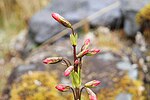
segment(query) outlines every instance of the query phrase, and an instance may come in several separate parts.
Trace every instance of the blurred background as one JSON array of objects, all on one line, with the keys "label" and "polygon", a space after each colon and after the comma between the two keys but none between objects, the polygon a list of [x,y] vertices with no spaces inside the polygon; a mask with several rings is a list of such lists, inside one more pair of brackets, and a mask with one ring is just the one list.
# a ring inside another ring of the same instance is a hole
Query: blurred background
[{"label": "blurred background", "polygon": [[[99,48],[102,52],[96,56],[92,57],[85,57],[83,63],[83,84],[93,79],[101,80],[101,86],[93,89],[97,94],[99,100],[150,100],[150,0],[0,0],[0,80],[0,100],[54,100],[58,98],[61,100],[72,100],[72,93],[61,93],[55,89],[55,86],[60,83],[70,84],[69,78],[65,78],[62,72],[67,68],[61,64],[51,65],[44,65],[42,62],[43,59],[50,56],[62,56],[72,60],[72,49],[69,38],[70,31],[59,24],[50,16],[55,11],[71,22],[74,28],[79,35],[78,46],[79,51],[85,39],[90,38],[91,40],[91,48]],[[82,97],[83,100],[88,100],[87,94],[84,90]]]}]

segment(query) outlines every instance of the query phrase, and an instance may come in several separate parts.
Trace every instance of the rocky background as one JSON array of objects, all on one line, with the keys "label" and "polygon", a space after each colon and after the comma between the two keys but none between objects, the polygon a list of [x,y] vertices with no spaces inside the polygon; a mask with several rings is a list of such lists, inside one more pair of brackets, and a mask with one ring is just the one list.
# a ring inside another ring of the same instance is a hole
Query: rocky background
[{"label": "rocky background", "polygon": [[[12,70],[9,76],[1,97],[4,100],[10,99],[15,100],[22,100],[23,98],[28,99],[30,98],[30,94],[27,93],[30,91],[34,91],[32,95],[41,98],[52,95],[54,98],[49,98],[49,100],[53,100],[59,97],[63,97],[63,96],[56,91],[52,89],[53,93],[48,94],[47,90],[38,90],[37,95],[34,90],[38,89],[43,86],[36,84],[44,84],[45,80],[49,81],[53,80],[57,82],[54,83],[70,83],[69,79],[63,77],[63,72],[66,68],[60,64],[56,65],[51,65],[45,66],[42,62],[43,59],[50,56],[64,56],[72,60],[72,48],[69,40],[68,35],[65,36],[51,44],[43,44],[48,40],[60,32],[65,29],[65,28],[54,21],[51,16],[51,12],[55,12],[59,13],[67,19],[73,24],[78,22],[108,6],[115,3],[119,4],[119,6],[115,8],[95,19],[89,22],[90,30],[85,34],[83,28],[78,29],[75,31],[81,35],[78,41],[79,46],[83,44],[83,39],[90,38],[92,42],[92,46],[101,49],[102,51],[99,55],[92,57],[88,58],[84,58],[83,71],[83,84],[89,80],[96,79],[101,80],[102,83],[100,87],[93,89],[97,92],[99,100],[148,100],[150,93],[149,89],[150,77],[150,51],[149,43],[143,35],[143,28],[136,21],[136,16],[139,11],[142,8],[150,2],[149,0],[82,0],[52,0],[47,7],[36,13],[28,22],[28,28],[20,32],[16,38],[11,41],[10,46],[10,51],[8,55],[9,60],[0,60],[0,64],[3,66],[8,62],[12,65]],[[51,79],[43,79],[42,72],[47,73],[44,77],[49,77],[50,73]],[[32,80],[35,82],[31,86],[31,88],[27,88],[30,83],[31,82],[27,80]],[[63,100],[70,97],[68,93],[63,98],[59,98]],[[47,88],[53,88],[53,86],[51,87],[47,86]],[[45,94],[44,96],[39,93]]]}]

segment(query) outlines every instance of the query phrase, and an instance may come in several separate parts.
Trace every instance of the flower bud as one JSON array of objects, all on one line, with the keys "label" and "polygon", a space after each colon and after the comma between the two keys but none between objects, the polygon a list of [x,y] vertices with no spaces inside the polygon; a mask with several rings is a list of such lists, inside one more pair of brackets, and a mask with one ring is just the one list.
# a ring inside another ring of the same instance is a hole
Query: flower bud
[{"label": "flower bud", "polygon": [[89,95],[89,99],[92,100],[97,100],[96,94],[90,89],[88,88],[86,88],[86,92],[87,91]]},{"label": "flower bud", "polygon": [[70,86],[67,86],[63,84],[60,84],[55,87],[55,88],[62,92],[65,92],[69,90],[70,88]]},{"label": "flower bud", "polygon": [[77,64],[75,65],[79,64],[79,60],[75,60],[74,64]]},{"label": "flower bud", "polygon": [[82,51],[88,48],[88,47],[90,43],[90,39],[86,39],[83,46],[82,45],[81,51]]},{"label": "flower bud", "polygon": [[74,66],[70,66],[65,70],[64,75],[65,76],[69,76],[72,71],[74,68]]},{"label": "flower bud", "polygon": [[44,58],[43,63],[48,64],[54,64],[59,62],[62,61],[63,58],[61,57],[50,57],[45,59]]},{"label": "flower bud", "polygon": [[88,82],[84,85],[87,87],[95,87],[101,83],[101,82],[97,80],[93,80],[93,81]]},{"label": "flower bud", "polygon": [[64,18],[58,14],[56,13],[52,13],[52,17],[57,21],[64,26],[68,28],[71,28],[72,27],[71,23]]},{"label": "flower bud", "polygon": [[100,52],[100,50],[98,49],[91,49],[93,50],[89,50],[89,52],[85,55],[90,56],[94,55]]},{"label": "flower bud", "polygon": [[77,55],[77,58],[80,58],[87,54],[88,54],[89,50],[87,49],[82,51]]}]

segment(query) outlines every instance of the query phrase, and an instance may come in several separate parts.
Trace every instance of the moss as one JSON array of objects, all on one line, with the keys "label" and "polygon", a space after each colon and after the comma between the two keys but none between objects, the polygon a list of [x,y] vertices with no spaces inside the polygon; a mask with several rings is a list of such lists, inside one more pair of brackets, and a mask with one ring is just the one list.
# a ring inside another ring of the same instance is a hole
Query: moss
[{"label": "moss", "polygon": [[138,24],[142,27],[143,32],[146,39],[149,40],[148,42],[150,42],[150,39],[149,41],[150,37],[150,27],[149,29],[150,25],[150,4],[147,5],[138,12],[136,16],[136,20]]},{"label": "moss", "polygon": [[147,21],[150,22],[150,4],[147,5],[143,8],[137,13],[136,18],[137,23],[139,23],[141,25],[145,24]]},{"label": "moss", "polygon": [[34,72],[31,74],[26,74],[21,77],[20,80],[15,82],[12,87],[11,94],[11,100],[25,100],[23,99],[28,100],[54,100],[59,98],[59,100],[65,100],[65,99],[55,88],[55,87],[57,84],[57,79],[55,75],[51,74],[50,74],[47,72]]},{"label": "moss", "polygon": [[120,93],[129,93],[133,95],[132,98],[132,100],[145,100],[145,97],[143,95],[143,91],[140,90],[141,85],[142,87],[142,82],[138,80],[132,80],[126,75],[119,80],[117,81],[119,82],[115,83],[114,87],[110,89],[109,88],[105,88],[101,89],[101,90],[98,94],[98,98],[101,100],[115,100],[116,96]]}]

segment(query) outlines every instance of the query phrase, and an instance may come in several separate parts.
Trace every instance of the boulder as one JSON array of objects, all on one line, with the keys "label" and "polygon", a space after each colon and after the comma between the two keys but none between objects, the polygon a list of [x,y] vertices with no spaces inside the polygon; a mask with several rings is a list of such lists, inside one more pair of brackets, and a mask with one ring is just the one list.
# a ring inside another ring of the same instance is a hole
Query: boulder
[{"label": "boulder", "polygon": [[124,17],[124,30],[126,34],[126,35],[132,37],[136,35],[136,33],[139,29],[139,27],[137,23],[136,22],[136,18],[135,18],[138,11],[147,4],[150,3],[150,0],[120,0],[121,6],[121,11]]},{"label": "boulder", "polygon": [[[60,14],[70,21],[73,24],[85,18],[90,15],[111,4],[117,1],[119,0],[116,0],[78,0],[63,0],[65,1],[59,0],[52,0],[50,4],[44,9],[36,13],[31,19],[29,23],[29,33],[31,38],[35,43],[40,44],[42,43],[64,29],[64,27],[63,27],[52,19],[51,14],[52,12],[56,12]],[[115,22],[118,23],[114,20],[119,19],[121,15],[118,9],[119,9],[119,7],[115,9],[106,14],[100,18],[99,18],[91,23],[93,26],[98,25],[109,25]]]}]

